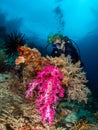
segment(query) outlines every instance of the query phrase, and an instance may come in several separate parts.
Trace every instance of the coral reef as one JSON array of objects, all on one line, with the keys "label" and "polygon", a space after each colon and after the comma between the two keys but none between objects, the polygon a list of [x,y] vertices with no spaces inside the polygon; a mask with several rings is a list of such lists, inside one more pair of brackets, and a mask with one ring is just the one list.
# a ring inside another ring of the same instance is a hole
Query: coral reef
[{"label": "coral reef", "polygon": [[88,122],[84,120],[81,120],[77,122],[72,129],[73,130],[92,130],[92,129],[95,125]]},{"label": "coral reef", "polygon": [[[37,75],[37,73],[45,67],[45,66],[50,65],[54,66],[59,68],[62,73],[64,77],[61,84],[64,86],[65,92],[65,96],[67,97],[68,101],[73,100],[75,100],[79,102],[84,101],[86,104],[87,102],[87,96],[90,92],[90,90],[86,87],[85,83],[87,83],[86,77],[84,72],[83,72],[81,67],[80,66],[80,62],[73,64],[71,61],[71,59],[69,59],[63,55],[62,55],[59,57],[51,58],[53,57],[41,57],[41,56],[40,52],[36,49],[35,48],[33,49],[30,48],[25,46],[21,46],[18,51],[19,51],[19,56],[16,60],[16,65],[20,65],[23,64],[23,69],[22,73],[23,79],[22,85],[25,86],[26,89],[28,85],[32,80],[33,82],[32,82],[29,88],[30,88],[28,93],[31,94],[31,98],[32,97],[32,93],[36,85],[37,87],[40,83],[41,82],[37,83],[35,80],[34,82],[33,80],[36,79]],[[39,77],[42,78],[43,83],[40,84],[44,84],[44,82],[47,78],[46,79],[47,73],[47,72],[49,73],[51,69],[49,70],[45,69],[48,71],[45,71],[46,75]],[[37,95],[37,91],[34,91],[35,93],[35,95]],[[64,114],[63,111],[62,113]],[[51,75],[50,73],[49,75]],[[45,76],[45,80],[44,78]],[[55,74],[54,75],[55,77]],[[33,97],[34,99],[34,96]]]},{"label": "coral reef", "polygon": [[[4,127],[6,128],[3,130],[7,130],[7,127],[9,127],[9,129],[16,130],[21,130],[26,127],[27,127],[31,130],[36,130],[32,127],[37,127],[39,123],[41,128],[42,126],[43,130],[44,130],[44,127],[40,122],[41,122],[41,119],[38,112],[37,111],[35,104],[35,103],[25,99],[23,93],[21,92],[22,88],[20,90],[20,87],[18,83],[19,80],[17,76],[13,77],[14,76],[10,73],[11,74],[2,74],[2,78],[0,78],[0,125],[1,123],[3,128]],[[12,81],[12,85],[11,83]],[[14,81],[14,85],[13,83]],[[1,124],[0,126],[1,128]]]},{"label": "coral reef", "polygon": [[75,64],[74,65],[71,61],[71,59],[69,59],[63,55],[59,56],[61,57],[50,58],[51,63],[59,68],[64,76],[64,78],[62,82],[63,86],[64,84],[67,91],[66,90],[66,94],[68,99],[68,101],[73,100],[77,100],[78,102],[85,101],[83,102],[87,103],[87,96],[90,92],[90,91],[86,86],[85,84],[87,83],[86,76],[84,72],[83,72],[81,67],[80,66],[80,62],[78,62]]},{"label": "coral reef", "polygon": [[59,68],[64,76],[62,83],[65,87],[66,91],[67,89],[66,93],[68,100],[68,101],[73,100],[77,100],[78,102],[85,101],[83,102],[87,103],[87,96],[90,92],[90,91],[86,86],[85,84],[87,83],[86,77],[84,72],[83,72],[81,67],[80,66],[80,62],[73,64],[71,61],[71,59],[69,59],[63,55],[59,57],[51,58],[53,57],[41,57],[41,55],[39,51],[34,48],[34,49],[29,48],[25,46],[21,46],[19,49],[19,56],[17,60],[16,58],[16,65],[18,62],[20,63],[24,62],[23,75],[24,79],[23,77],[24,81],[25,79],[24,83],[27,86],[28,83],[36,76],[37,72],[41,70],[44,67],[48,65],[53,65]]},{"label": "coral reef", "polygon": [[6,57],[5,51],[6,50],[2,49],[0,51],[0,73],[4,73],[9,72],[12,70],[12,65],[11,67],[8,63],[8,59]]},{"label": "coral reef", "polygon": [[[73,114],[71,109],[68,108],[66,104],[64,104],[66,105],[61,107],[61,111],[59,111],[60,115],[58,119],[55,112],[57,112],[56,107],[58,103],[60,97],[65,97],[62,99],[67,99],[66,102],[68,102],[74,100],[80,102],[85,101],[82,103],[87,103],[87,96],[90,92],[90,90],[85,85],[87,82],[85,73],[83,72],[79,62],[75,64],[72,63],[71,60],[66,57],[62,56],[53,58],[51,57],[42,57],[40,53],[37,49],[34,48],[32,49],[26,46],[20,46],[18,49],[19,56],[17,58],[15,62],[16,65],[15,68],[19,73],[18,75],[15,71],[14,73],[11,72],[7,78],[4,74],[0,75],[6,77],[1,78],[0,81],[0,124],[0,128],[16,130],[46,130],[67,129],[71,129],[76,121],[72,122],[62,122],[60,121],[60,117],[64,117],[62,119],[66,118],[66,120],[68,116]],[[26,93],[26,97],[32,96],[30,97],[32,98],[25,99],[25,91]],[[89,126],[87,122],[85,122],[85,126]],[[77,123],[77,127],[74,126],[74,128],[79,128]],[[74,112],[78,113],[78,110]]]},{"label": "coral reef", "polygon": [[7,67],[5,61],[6,63],[5,57],[5,53],[2,48],[0,51],[0,73],[5,72],[6,68]]},{"label": "coral reef", "polygon": [[95,114],[94,112],[94,117],[97,121],[98,119],[98,110]]}]

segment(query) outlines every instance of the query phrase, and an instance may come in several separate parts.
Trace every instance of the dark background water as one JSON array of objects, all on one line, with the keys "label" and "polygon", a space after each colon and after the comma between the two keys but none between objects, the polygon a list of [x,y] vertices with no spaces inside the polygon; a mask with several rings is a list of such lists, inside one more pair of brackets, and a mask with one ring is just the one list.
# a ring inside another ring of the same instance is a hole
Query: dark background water
[{"label": "dark background water", "polygon": [[88,81],[89,79],[88,85],[91,89],[94,95],[94,96],[98,97],[97,95],[98,91],[98,7],[98,1],[96,0],[44,0],[15,0],[0,0],[0,37],[1,39],[7,36],[5,35],[14,31],[22,32],[25,36],[27,41],[32,41],[37,44],[35,45],[41,49],[42,50],[44,49],[47,43],[47,37],[49,33],[57,33],[59,30],[63,35],[67,35],[77,43],[81,53],[81,57],[84,64],[84,69],[86,73],[87,77]]}]

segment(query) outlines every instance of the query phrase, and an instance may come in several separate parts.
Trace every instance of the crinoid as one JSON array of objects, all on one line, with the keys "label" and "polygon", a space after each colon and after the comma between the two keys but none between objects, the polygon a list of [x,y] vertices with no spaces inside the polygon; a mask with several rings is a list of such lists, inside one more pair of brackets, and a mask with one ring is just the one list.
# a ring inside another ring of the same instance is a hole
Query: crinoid
[{"label": "crinoid", "polygon": [[20,33],[15,33],[17,32],[9,34],[8,34],[5,40],[5,44],[4,45],[6,54],[10,57],[16,55],[17,53],[17,51],[18,47],[23,46],[25,44],[24,35]]}]

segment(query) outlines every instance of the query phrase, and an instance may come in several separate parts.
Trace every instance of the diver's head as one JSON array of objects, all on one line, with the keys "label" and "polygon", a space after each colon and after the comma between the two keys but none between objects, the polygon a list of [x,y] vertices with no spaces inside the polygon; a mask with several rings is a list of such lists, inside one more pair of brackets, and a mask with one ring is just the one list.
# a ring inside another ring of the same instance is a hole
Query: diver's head
[{"label": "diver's head", "polygon": [[53,34],[48,36],[48,43],[51,44],[55,44],[59,42],[61,43],[62,39],[63,39],[63,35],[59,33],[55,34]]},{"label": "diver's head", "polygon": [[63,35],[59,33],[53,35],[49,35],[48,38],[48,43],[51,44],[53,45],[51,46],[58,48],[59,49],[62,43]]}]

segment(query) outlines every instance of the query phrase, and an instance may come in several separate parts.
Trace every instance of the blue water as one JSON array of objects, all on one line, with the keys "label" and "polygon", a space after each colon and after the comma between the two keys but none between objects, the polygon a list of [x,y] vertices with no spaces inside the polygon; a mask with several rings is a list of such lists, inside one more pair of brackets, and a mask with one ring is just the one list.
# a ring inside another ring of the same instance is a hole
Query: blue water
[{"label": "blue water", "polygon": [[[87,112],[92,110],[93,114],[98,109],[98,105],[96,102],[96,98],[98,101],[98,47],[98,0],[0,0],[0,50],[4,49],[3,43],[7,36],[7,34],[13,33],[14,32],[18,32],[23,34],[25,38],[25,39],[29,46],[35,47],[44,55],[50,54],[52,48],[49,46],[47,52],[46,50],[47,42],[47,38],[49,34],[54,34],[59,32],[64,35],[69,37],[70,38],[74,41],[75,41],[80,51],[81,58],[84,64],[83,70],[86,72],[86,75],[88,82],[87,86],[89,87],[92,93],[95,98],[95,102],[91,101],[92,103],[87,107],[85,112],[84,109],[83,104],[79,106],[73,102],[70,104],[67,103],[69,102],[61,101],[66,104],[63,104],[71,109],[75,109],[76,108],[70,108],[71,107],[69,106],[77,107],[79,111],[78,112],[80,111],[80,106],[82,106],[81,110],[82,112],[82,116],[84,116],[83,113],[88,113],[88,117],[89,117],[93,116]],[[2,68],[2,64],[0,62],[0,69],[4,70],[3,69],[5,68]]]}]

